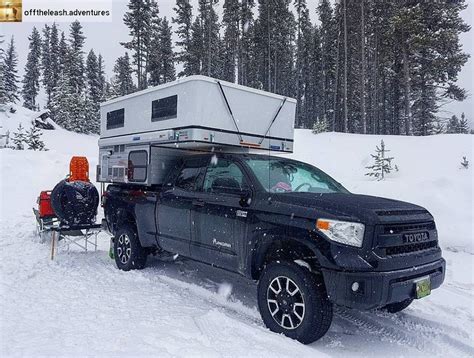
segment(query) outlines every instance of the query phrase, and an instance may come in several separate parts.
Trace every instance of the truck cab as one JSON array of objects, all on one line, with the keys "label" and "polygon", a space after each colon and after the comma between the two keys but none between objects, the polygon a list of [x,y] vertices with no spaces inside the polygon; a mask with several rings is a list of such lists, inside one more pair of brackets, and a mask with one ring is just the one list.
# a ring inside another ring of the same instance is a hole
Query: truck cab
[{"label": "truck cab", "polygon": [[445,275],[445,262],[441,255],[435,222],[431,214],[420,206],[395,200],[351,193],[335,180],[314,166],[294,160],[276,156],[241,153],[206,153],[177,158],[162,184],[153,186],[139,186],[128,183],[109,185],[103,199],[106,224],[113,237],[114,257],[119,270],[143,269],[148,254],[173,253],[242,275],[258,283],[258,302],[263,321],[271,329],[307,344],[319,339],[327,332],[331,323],[334,304],[365,310],[379,308],[395,313],[407,307],[413,300],[422,298],[441,285]]}]

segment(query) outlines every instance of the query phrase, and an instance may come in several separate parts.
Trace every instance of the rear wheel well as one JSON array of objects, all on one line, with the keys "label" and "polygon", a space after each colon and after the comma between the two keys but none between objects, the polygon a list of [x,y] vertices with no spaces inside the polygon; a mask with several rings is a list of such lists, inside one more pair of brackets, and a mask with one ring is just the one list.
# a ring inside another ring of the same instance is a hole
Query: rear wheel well
[{"label": "rear wheel well", "polygon": [[114,232],[115,232],[125,225],[132,225],[136,227],[136,222],[135,218],[132,213],[127,210],[122,209],[118,211],[116,217],[114,225]]},{"label": "rear wheel well", "polygon": [[312,271],[318,271],[320,266],[313,250],[303,243],[291,238],[284,239],[278,239],[273,242],[261,253],[257,255],[257,258],[252,268],[252,279],[258,280],[266,265],[272,262],[281,261],[286,261],[295,262],[303,266],[308,267]]}]

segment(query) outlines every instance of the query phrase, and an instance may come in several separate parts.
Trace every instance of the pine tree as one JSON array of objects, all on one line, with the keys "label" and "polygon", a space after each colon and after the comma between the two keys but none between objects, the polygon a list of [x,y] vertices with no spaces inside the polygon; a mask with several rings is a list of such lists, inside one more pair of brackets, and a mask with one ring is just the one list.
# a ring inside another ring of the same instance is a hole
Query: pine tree
[{"label": "pine tree", "polygon": [[416,135],[425,135],[429,133],[439,107],[439,102],[444,99],[455,100],[462,100],[466,98],[466,91],[456,85],[458,74],[468,59],[468,55],[462,52],[462,48],[459,43],[459,34],[466,32],[471,28],[460,18],[460,12],[467,6],[464,0],[459,1],[419,2],[413,10],[419,16],[416,46],[413,50],[418,55],[413,57],[412,91],[414,131]]},{"label": "pine tree", "polygon": [[172,31],[166,16],[164,18],[154,22],[153,34],[151,38],[150,47],[150,55],[148,71],[150,76],[149,81],[150,85],[154,86],[175,80],[176,78],[174,63],[174,56],[171,35]]},{"label": "pine tree", "polygon": [[86,100],[84,94],[78,94],[72,85],[68,76],[67,73],[63,72],[59,80],[57,88],[51,100],[50,107],[51,112],[55,113],[54,121],[65,129],[79,133],[87,133],[88,131],[85,125],[85,118],[86,110],[85,106]]},{"label": "pine tree", "polygon": [[253,13],[254,0],[242,0],[240,14],[240,30],[241,36],[239,49],[238,68],[238,83],[244,85],[258,88],[262,87],[257,78],[256,50],[255,31],[255,25]]},{"label": "pine tree", "polygon": [[325,99],[324,82],[322,59],[323,55],[322,50],[322,44],[321,27],[314,26],[310,37],[309,35],[304,36],[306,44],[305,49],[308,54],[304,56],[303,62],[304,96],[304,103],[302,110],[305,119],[304,124],[305,127],[311,127],[318,122],[323,123],[326,127],[325,131],[329,131],[329,121],[325,111],[324,103]]},{"label": "pine tree", "polygon": [[463,156],[463,161],[462,159],[461,165],[463,169],[468,169],[469,167],[469,162],[466,157],[467,156]]},{"label": "pine tree", "polygon": [[432,131],[431,133],[435,135],[442,134],[446,133],[446,129],[441,119],[437,118],[434,122],[433,124]]},{"label": "pine tree", "polygon": [[25,143],[28,145],[28,149],[36,151],[41,151],[45,150],[45,145],[43,141],[41,139],[42,133],[40,129],[36,127],[33,123],[30,129],[26,134],[26,139]]},{"label": "pine tree", "polygon": [[55,90],[58,84],[61,68],[60,59],[61,61],[60,52],[60,42],[58,29],[56,24],[54,22],[51,27],[50,38],[50,44],[49,53],[50,51],[49,62],[50,60],[49,68],[51,72],[50,75],[49,84],[51,92]]},{"label": "pine tree", "polygon": [[161,84],[161,59],[162,55],[161,51],[160,34],[162,18],[156,16],[151,19],[150,34],[150,40],[148,51],[147,71],[149,75],[148,84],[154,86]]},{"label": "pine tree", "polygon": [[128,53],[126,51],[125,55],[118,58],[113,69],[114,73],[112,84],[112,93],[116,96],[124,96],[137,90],[133,82],[132,75],[133,71],[131,67],[130,60]]},{"label": "pine tree", "polygon": [[214,8],[218,1],[219,0],[198,0],[199,5],[198,9],[201,28],[200,31],[201,35],[199,44],[202,52],[201,56],[201,74],[217,78],[222,78],[222,44],[219,36],[220,26],[218,16]]},{"label": "pine tree", "polygon": [[69,55],[70,53],[69,46],[68,46],[64,32],[61,33],[61,38],[59,44],[59,56],[58,54],[59,62],[59,76],[60,78],[62,73],[66,73],[69,69],[70,59]]},{"label": "pine tree", "polygon": [[5,87],[5,67],[4,62],[5,56],[5,52],[3,48],[3,44],[4,40],[3,39],[3,35],[0,34],[0,106],[5,104],[7,101],[7,95]]},{"label": "pine tree", "polygon": [[469,134],[469,125],[464,113],[464,111],[461,115],[461,119],[460,119],[457,132],[463,134]]},{"label": "pine tree", "polygon": [[265,90],[287,96],[295,96],[294,65],[294,36],[295,22],[294,17],[289,8],[289,1],[285,0],[277,0],[273,1],[259,0],[259,15],[255,27],[256,51],[256,55],[259,66],[258,71],[258,80],[263,86]]},{"label": "pine tree", "polygon": [[107,86],[107,82],[105,76],[105,67],[103,58],[101,54],[99,54],[97,60],[98,64],[99,76],[99,88],[101,96],[101,101],[104,101],[106,97]]},{"label": "pine tree", "polygon": [[449,120],[447,126],[447,133],[450,134],[458,133],[459,125],[459,120],[457,116],[455,115],[453,115]]},{"label": "pine tree", "polygon": [[84,46],[85,36],[83,35],[82,26],[79,21],[75,20],[70,26],[69,51],[69,61],[68,76],[70,84],[74,91],[78,96],[82,95],[85,88],[85,80],[84,75],[85,71],[84,62],[84,53],[83,48]]},{"label": "pine tree", "polygon": [[40,81],[41,41],[41,37],[36,27],[33,27],[31,36],[28,38],[30,42],[29,47],[29,51],[25,68],[25,74],[23,80],[23,85],[22,94],[24,101],[24,107],[25,107],[31,110],[39,110],[36,102],[36,98],[39,92],[40,86],[39,79]]},{"label": "pine tree", "polygon": [[194,21],[191,28],[191,38],[190,43],[188,48],[187,61],[187,75],[191,75],[202,74],[202,64],[204,60],[204,42],[202,20],[198,15]]},{"label": "pine tree", "polygon": [[103,95],[101,85],[102,87],[100,75],[101,76],[98,59],[93,50],[90,51],[87,57],[86,66],[86,78],[87,86],[85,112],[85,121],[84,132],[99,134],[100,122],[100,104]]},{"label": "pine tree", "polygon": [[369,176],[373,176],[378,180],[383,180],[386,174],[389,174],[392,170],[392,161],[395,157],[386,157],[386,153],[390,150],[385,149],[385,145],[382,139],[380,146],[376,146],[376,154],[370,154],[374,160],[374,164],[365,168],[372,170],[365,175]]},{"label": "pine tree", "polygon": [[123,19],[124,23],[130,30],[130,36],[132,39],[128,42],[121,43],[125,48],[133,52],[133,62],[136,67],[135,71],[137,76],[138,89],[141,90],[147,87],[148,79],[148,74],[147,74],[150,42],[152,31],[152,19],[157,16],[158,9],[155,0],[130,0],[128,4],[128,10],[125,14]]},{"label": "pine tree", "polygon": [[22,127],[21,122],[18,127],[16,132],[13,133],[13,136],[12,140],[14,145],[14,149],[17,150],[24,150],[24,148],[26,140],[26,134],[25,134],[23,126]]},{"label": "pine tree", "polygon": [[162,83],[165,83],[176,80],[176,74],[174,62],[175,58],[173,50],[172,39],[172,29],[166,17],[164,17],[161,22],[160,27],[159,35],[159,39],[161,54],[161,79]]},{"label": "pine tree", "polygon": [[47,97],[46,101],[46,105],[49,109],[50,99],[51,101],[53,87],[51,77],[52,72],[50,59],[52,55],[50,46],[51,28],[49,25],[45,24],[45,25],[42,31],[43,35],[41,57],[41,69],[43,74],[42,79],[43,86]]},{"label": "pine tree", "polygon": [[328,125],[324,117],[314,123],[312,129],[312,133],[315,134],[323,133],[328,131]]},{"label": "pine tree", "polygon": [[190,57],[191,38],[192,32],[191,30],[192,26],[192,6],[189,0],[177,0],[174,10],[176,13],[176,17],[172,18],[172,22],[178,25],[178,29],[176,30],[176,34],[179,40],[175,44],[181,49],[176,54],[176,58],[178,62],[182,63],[183,69],[178,75],[178,77],[193,75]]},{"label": "pine tree", "polygon": [[[321,105],[323,118],[328,122],[332,122],[335,103],[333,102],[335,87],[336,46],[337,41],[336,24],[330,0],[320,0],[317,10],[319,16],[320,26],[321,58],[320,62],[321,66],[322,86],[322,101]],[[330,125],[334,131],[334,123]]]},{"label": "pine tree", "polygon": [[43,83],[47,97],[46,102],[46,107],[49,107],[50,102],[53,95],[53,91],[57,88],[61,68],[60,59],[60,44],[57,26],[54,22],[51,26],[45,25],[43,30],[42,55],[42,60],[41,60],[43,76]]},{"label": "pine tree", "polygon": [[19,100],[18,93],[19,89],[17,83],[18,82],[17,69],[18,59],[15,47],[14,37],[12,36],[4,58],[4,87],[6,94],[6,102],[15,102]]},{"label": "pine tree", "polygon": [[239,68],[237,63],[240,43],[240,31],[239,27],[240,21],[240,5],[238,0],[225,0],[223,7],[224,11],[223,16],[224,37],[223,42],[223,69],[222,78],[227,81],[232,82],[236,82],[236,68]]},{"label": "pine tree", "polygon": [[[69,115],[65,115],[64,108],[60,108],[59,102],[63,101],[63,94],[66,97],[72,94],[72,89],[69,84],[70,64],[71,64],[70,51],[64,32],[62,32],[57,51],[58,63],[58,73],[56,82],[52,81],[50,76],[48,80],[50,81],[48,85],[44,82],[46,91],[49,92],[49,97],[47,101],[47,106],[50,118],[58,124],[66,128],[67,126],[64,119],[69,118]],[[43,59],[49,58],[51,54],[45,54],[44,52],[47,47],[43,44]],[[43,71],[44,73],[46,67],[43,65]],[[58,117],[58,111],[62,112]],[[44,74],[43,79],[47,78]],[[47,70],[51,72],[51,69]],[[67,92],[63,92],[66,90],[67,88]]]},{"label": "pine tree", "polygon": [[315,34],[309,17],[309,10],[307,9],[306,0],[295,0],[295,5],[297,16],[296,66],[295,67],[297,108],[296,113],[296,123],[297,127],[306,128],[311,128],[313,124],[319,116],[317,102],[313,97],[316,95],[318,79],[313,76],[318,76],[314,55],[316,56],[314,38]]}]

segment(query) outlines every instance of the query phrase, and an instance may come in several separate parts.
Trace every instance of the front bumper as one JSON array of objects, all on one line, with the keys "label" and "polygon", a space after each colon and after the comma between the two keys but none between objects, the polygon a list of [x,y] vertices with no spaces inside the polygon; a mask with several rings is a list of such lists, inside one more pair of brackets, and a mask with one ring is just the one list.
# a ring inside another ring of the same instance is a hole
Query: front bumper
[{"label": "front bumper", "polygon": [[[430,276],[431,285],[431,289],[436,289],[443,283],[445,275],[445,260],[441,258],[435,262],[407,269],[391,271],[377,272],[347,272],[322,269],[325,283],[329,299],[334,303],[339,305],[357,309],[366,310],[381,307],[389,303],[400,302],[410,298],[415,298],[415,287],[414,280],[426,276]],[[359,286],[358,290],[354,292],[352,286],[354,282],[358,282]]]}]

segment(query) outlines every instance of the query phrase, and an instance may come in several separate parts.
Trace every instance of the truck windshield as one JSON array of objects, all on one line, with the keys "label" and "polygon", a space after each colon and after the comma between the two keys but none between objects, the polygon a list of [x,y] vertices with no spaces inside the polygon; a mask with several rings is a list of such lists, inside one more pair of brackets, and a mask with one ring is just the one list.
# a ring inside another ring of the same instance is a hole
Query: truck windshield
[{"label": "truck windshield", "polygon": [[306,192],[317,193],[349,193],[342,185],[320,170],[307,164],[291,160],[286,159],[268,158],[247,158],[246,162],[262,186],[267,192],[276,193]]}]

